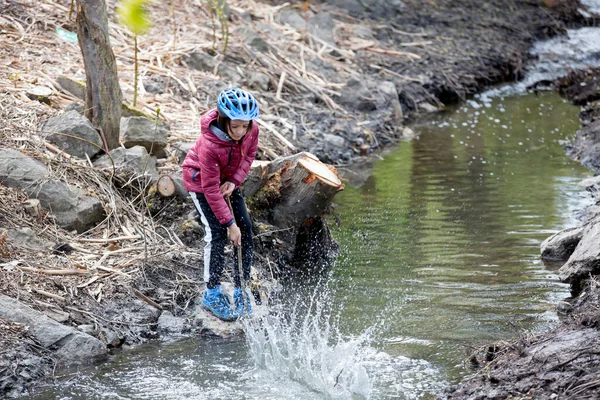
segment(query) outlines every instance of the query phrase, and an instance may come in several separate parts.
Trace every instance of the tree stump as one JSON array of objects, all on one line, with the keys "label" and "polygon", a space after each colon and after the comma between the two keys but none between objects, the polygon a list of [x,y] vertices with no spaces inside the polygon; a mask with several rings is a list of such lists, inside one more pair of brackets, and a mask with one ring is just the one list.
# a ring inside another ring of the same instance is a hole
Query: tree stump
[{"label": "tree stump", "polygon": [[303,152],[290,156],[277,159],[271,162],[258,161],[254,163],[242,188],[245,197],[248,201],[248,206],[255,220],[263,221],[277,230],[283,230],[283,246],[278,249],[278,258],[283,257],[290,265],[305,264],[320,264],[330,257],[331,250],[335,245],[322,216],[327,212],[336,193],[344,188],[335,169],[320,162],[317,157],[307,152]]}]

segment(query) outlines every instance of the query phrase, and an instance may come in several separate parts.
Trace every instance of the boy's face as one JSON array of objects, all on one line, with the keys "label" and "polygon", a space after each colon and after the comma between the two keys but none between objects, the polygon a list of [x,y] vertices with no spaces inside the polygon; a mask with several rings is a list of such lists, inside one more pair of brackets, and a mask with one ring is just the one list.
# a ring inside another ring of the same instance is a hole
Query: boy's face
[{"label": "boy's face", "polygon": [[228,131],[229,136],[236,141],[239,140],[247,133],[249,125],[249,121],[235,120],[231,120],[229,124]]}]

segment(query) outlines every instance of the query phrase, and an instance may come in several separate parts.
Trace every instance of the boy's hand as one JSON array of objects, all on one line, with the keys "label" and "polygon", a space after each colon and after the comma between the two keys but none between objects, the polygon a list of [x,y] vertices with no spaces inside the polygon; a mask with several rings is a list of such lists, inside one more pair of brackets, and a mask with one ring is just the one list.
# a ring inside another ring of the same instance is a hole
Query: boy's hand
[{"label": "boy's hand", "polygon": [[221,194],[225,197],[229,197],[231,194],[235,189],[235,184],[232,182],[227,181],[220,186],[220,190]]},{"label": "boy's hand", "polygon": [[241,232],[238,226],[234,223],[228,227],[229,236],[234,245],[239,246],[241,246]]}]

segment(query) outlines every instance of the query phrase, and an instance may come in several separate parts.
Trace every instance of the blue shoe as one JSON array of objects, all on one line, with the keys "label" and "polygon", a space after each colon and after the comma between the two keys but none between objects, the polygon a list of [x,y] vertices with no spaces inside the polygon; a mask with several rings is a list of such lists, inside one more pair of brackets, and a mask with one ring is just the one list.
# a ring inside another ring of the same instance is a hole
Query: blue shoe
[{"label": "blue shoe", "polygon": [[227,295],[221,292],[221,287],[219,286],[213,289],[206,288],[202,300],[202,304],[204,307],[218,318],[225,321],[232,321],[237,319],[239,315],[232,309],[230,301]]},{"label": "blue shoe", "polygon": [[235,309],[235,311],[239,316],[248,315],[252,315],[252,308],[251,304],[250,297],[246,291],[245,297],[246,303],[246,307],[244,307],[244,302],[241,300],[243,299],[242,294],[242,288],[235,288],[233,297]]}]

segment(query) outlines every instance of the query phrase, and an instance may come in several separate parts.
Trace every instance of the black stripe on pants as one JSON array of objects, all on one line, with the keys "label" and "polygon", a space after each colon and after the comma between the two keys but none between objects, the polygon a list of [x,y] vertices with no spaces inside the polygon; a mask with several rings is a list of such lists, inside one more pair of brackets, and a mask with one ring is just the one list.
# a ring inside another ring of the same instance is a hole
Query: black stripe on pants
[{"label": "black stripe on pants", "polygon": [[[208,288],[214,288],[219,285],[225,262],[224,251],[225,246],[228,240],[227,228],[220,224],[217,218],[202,193],[197,193],[191,192],[190,195],[199,214],[201,221],[205,228],[204,267],[204,278]],[[253,254],[253,247],[252,224],[242,195],[240,189],[235,189],[230,197],[234,217],[241,232],[242,254],[242,260],[243,272],[245,280],[249,280]],[[233,250],[233,263],[232,274],[234,281],[235,287],[241,287],[238,271],[237,256],[237,249]]]}]

